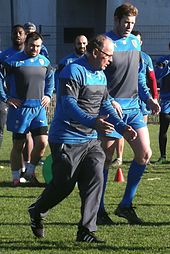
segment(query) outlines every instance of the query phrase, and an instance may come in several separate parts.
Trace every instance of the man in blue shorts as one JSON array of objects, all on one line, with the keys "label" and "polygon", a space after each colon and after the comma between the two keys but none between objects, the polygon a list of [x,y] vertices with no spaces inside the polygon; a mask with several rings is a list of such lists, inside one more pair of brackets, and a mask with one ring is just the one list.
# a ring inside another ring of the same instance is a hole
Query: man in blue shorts
[{"label": "man in blue shorts", "polygon": [[9,58],[5,61],[4,65],[8,73],[7,87],[8,87],[7,93],[4,89],[2,80],[0,80],[0,99],[8,104],[9,108],[7,119],[7,130],[13,132],[13,145],[11,153],[11,165],[13,178],[13,182],[15,186],[20,183],[20,174],[19,169],[21,168],[22,160],[22,152],[26,139],[26,134],[30,131],[32,134],[34,141],[34,147],[31,154],[31,160],[29,165],[27,165],[27,170],[24,177],[33,184],[38,184],[38,181],[35,176],[35,168],[40,159],[43,155],[48,142],[48,127],[45,107],[47,106],[52,95],[54,84],[54,77],[52,68],[48,59],[45,57],[39,54],[42,42],[42,36],[36,32],[27,35],[24,51],[20,52]]},{"label": "man in blue shorts", "polygon": [[[147,127],[140,110],[138,101],[139,97],[146,102],[148,107],[152,109],[154,113],[158,113],[160,109],[158,103],[153,100],[146,85],[145,75],[139,71],[140,45],[138,40],[131,32],[134,26],[138,12],[137,8],[128,3],[126,3],[116,8],[114,15],[114,29],[105,34],[113,40],[115,52],[114,51],[113,60],[111,65],[107,67],[106,72],[108,83],[108,89],[113,106],[125,122],[133,127],[137,132],[137,139],[128,142],[134,152],[134,158],[129,169],[126,189],[123,197],[115,212],[116,215],[127,219],[130,224],[141,224],[142,220],[136,214],[132,206],[132,201],[135,195],[137,188],[146,166],[151,156],[151,152],[148,128]],[[115,139],[122,138],[119,133],[114,132],[110,135],[106,136],[101,136],[102,146],[105,152],[106,156],[104,171],[104,181],[102,198],[99,210],[97,224],[111,224],[113,223],[106,211],[104,205],[104,195],[106,186],[109,167],[112,162],[113,151]]]},{"label": "man in blue shorts", "polygon": [[[24,48],[24,44],[26,36],[25,31],[23,26],[18,24],[13,26],[11,32],[12,47],[9,48],[5,50],[0,53],[1,74],[2,80],[4,77],[4,89],[7,89],[5,82],[5,78],[6,74],[4,69],[2,65],[5,60],[11,56],[23,50]],[[8,109],[8,108],[7,104],[2,101],[0,101],[0,146],[1,146],[3,139],[4,125],[5,127],[7,115]]]},{"label": "man in blue shorts", "polygon": [[[156,60],[156,65],[155,70],[156,78],[159,80],[160,84],[160,99],[161,111],[159,115],[159,121],[160,125],[159,130],[159,143],[160,157],[157,162],[159,164],[166,164],[167,162],[167,153],[166,149],[167,145],[167,134],[170,122],[170,55],[165,55],[160,57],[160,58]],[[170,42],[169,44],[169,51],[170,49]]]},{"label": "man in blue shorts", "polygon": [[[141,59],[143,66],[142,70],[144,74],[146,77],[147,86],[149,87],[151,95],[152,95],[153,99],[157,102],[158,98],[157,83],[154,70],[153,63],[151,57],[147,54],[145,52],[141,51]],[[147,123],[148,119],[148,114],[152,113],[151,112],[151,111],[147,109],[146,103],[144,101],[140,100],[140,108],[143,114],[144,118],[144,119]],[[143,43],[142,36],[141,32],[136,30],[133,30],[131,34],[135,35],[138,39],[140,43],[141,47]]]},{"label": "man in blue shorts", "polygon": [[[51,181],[47,186],[36,202],[29,207],[29,212],[31,220],[31,228],[35,236],[40,238],[44,236],[44,230],[43,219],[47,212],[67,197],[73,190],[76,182],[78,186],[81,200],[81,218],[78,225],[78,229],[76,241],[81,242],[98,243],[103,242],[97,238],[93,232],[96,231],[96,221],[103,183],[103,169],[105,156],[98,139],[97,131],[100,133],[108,133],[112,132],[114,128],[122,134],[128,139],[133,140],[136,138],[136,132],[121,120],[112,106],[109,99],[107,89],[107,81],[103,71],[112,60],[113,52],[113,43],[109,38],[103,35],[99,35],[90,41],[87,47],[87,53],[82,57],[65,67],[60,74],[56,108],[49,132],[49,142],[53,161],[52,166],[53,177]],[[99,117],[100,108],[103,108],[104,115]],[[106,122],[109,114],[111,123]]]}]

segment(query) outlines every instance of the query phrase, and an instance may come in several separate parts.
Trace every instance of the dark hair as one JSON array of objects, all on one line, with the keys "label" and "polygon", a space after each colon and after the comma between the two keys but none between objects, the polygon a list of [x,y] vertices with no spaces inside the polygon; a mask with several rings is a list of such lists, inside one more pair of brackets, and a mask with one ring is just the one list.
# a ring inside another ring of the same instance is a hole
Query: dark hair
[{"label": "dark hair", "polygon": [[15,24],[17,25],[12,26],[11,32],[12,32],[18,28],[22,28],[25,32],[25,30],[24,26],[20,24]]},{"label": "dark hair", "polygon": [[29,43],[28,42],[31,37],[34,41],[35,40],[41,39],[43,42],[43,38],[42,35],[37,32],[31,32],[33,33],[29,33],[26,38],[25,43]]},{"label": "dark hair", "polygon": [[90,40],[88,44],[86,49],[88,53],[89,53],[91,54],[95,48],[101,49],[102,51],[104,44],[104,42],[108,37],[102,34],[100,34],[96,36]]},{"label": "dark hair", "polygon": [[136,36],[140,35],[142,41],[142,35],[140,31],[136,30],[132,30],[131,34],[135,35]]},{"label": "dark hair", "polygon": [[136,7],[129,3],[125,3],[121,5],[122,6],[117,7],[114,13],[114,16],[118,17],[119,21],[123,16],[137,16],[138,14],[138,9]]}]

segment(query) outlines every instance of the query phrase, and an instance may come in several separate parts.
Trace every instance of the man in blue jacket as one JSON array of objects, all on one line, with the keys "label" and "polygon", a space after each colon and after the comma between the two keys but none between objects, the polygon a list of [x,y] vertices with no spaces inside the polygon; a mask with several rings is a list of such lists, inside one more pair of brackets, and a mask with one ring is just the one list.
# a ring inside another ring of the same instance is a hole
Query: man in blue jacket
[{"label": "man in blue jacket", "polygon": [[[103,169],[105,158],[104,152],[101,147],[97,132],[104,133],[112,132],[114,128],[122,134],[128,139],[132,140],[136,138],[136,132],[121,120],[112,106],[108,97],[106,78],[103,71],[112,60],[113,52],[113,43],[109,38],[103,35],[99,35],[90,41],[87,47],[87,53],[82,57],[65,67],[60,74],[56,108],[49,132],[49,142],[53,161],[52,166],[53,178],[36,202],[29,207],[29,211],[31,220],[31,227],[35,236],[40,238],[44,236],[44,232],[43,219],[49,210],[67,197],[73,190],[77,182],[81,200],[81,218],[78,227],[77,237],[76,240],[82,242],[98,243],[102,241],[93,234],[96,229],[96,221],[103,183]],[[100,108],[103,108],[104,116],[99,116]],[[106,122],[109,114],[111,123]]]},{"label": "man in blue jacket", "polygon": [[37,184],[37,180],[35,176],[35,168],[39,161],[43,155],[48,142],[48,126],[45,107],[47,106],[51,98],[54,86],[54,77],[52,68],[48,59],[45,57],[39,54],[41,49],[42,40],[42,36],[36,32],[27,35],[25,42],[25,46],[24,50],[7,59],[4,64],[8,73],[7,85],[8,89],[5,92],[3,85],[3,79],[0,80],[0,99],[8,104],[9,107],[7,119],[7,130],[13,132],[13,145],[11,153],[11,166],[14,186],[15,185],[20,182],[20,174],[19,169],[21,168],[22,160],[22,152],[26,139],[26,134],[30,131],[32,134],[34,141],[34,147],[31,154],[31,159],[30,163],[27,167],[25,178],[33,184]]}]

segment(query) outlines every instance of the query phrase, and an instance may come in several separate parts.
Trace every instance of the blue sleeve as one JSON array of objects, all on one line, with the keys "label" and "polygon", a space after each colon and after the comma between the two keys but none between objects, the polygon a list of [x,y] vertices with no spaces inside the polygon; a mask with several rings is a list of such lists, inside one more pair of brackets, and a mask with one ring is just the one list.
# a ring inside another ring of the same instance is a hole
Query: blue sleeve
[{"label": "blue sleeve", "polygon": [[54,89],[54,72],[51,66],[48,66],[48,69],[45,81],[45,89],[44,94],[50,97],[52,97],[52,96]]},{"label": "blue sleeve", "polygon": [[0,75],[0,100],[6,102],[8,98],[8,96],[5,90],[5,86],[4,83],[5,81],[3,76],[1,72]]},{"label": "blue sleeve", "polygon": [[105,113],[107,114],[105,115],[109,115],[108,121],[114,125],[115,130],[121,134],[122,134],[126,126],[127,126],[125,122],[118,116],[117,112],[113,107],[111,103],[109,98],[105,100],[103,100],[101,107],[102,112]]},{"label": "blue sleeve", "polygon": [[145,72],[143,70],[144,67],[145,69],[144,64],[143,65],[141,60],[140,62],[140,65],[138,75],[138,91],[139,97],[140,97],[142,101],[147,101],[151,96],[150,91],[149,93],[149,89],[146,83],[146,75],[144,74]]},{"label": "blue sleeve", "polygon": [[78,122],[88,127],[93,128],[95,124],[96,120],[96,117],[92,117],[92,116],[86,113],[78,106],[76,98],[75,98],[71,96],[62,96],[61,99],[62,107],[64,111],[64,114],[68,115],[69,117]]},{"label": "blue sleeve", "polygon": [[155,71],[156,79],[158,80],[166,76],[170,73],[170,55],[162,57],[160,57],[156,62],[155,67]]}]

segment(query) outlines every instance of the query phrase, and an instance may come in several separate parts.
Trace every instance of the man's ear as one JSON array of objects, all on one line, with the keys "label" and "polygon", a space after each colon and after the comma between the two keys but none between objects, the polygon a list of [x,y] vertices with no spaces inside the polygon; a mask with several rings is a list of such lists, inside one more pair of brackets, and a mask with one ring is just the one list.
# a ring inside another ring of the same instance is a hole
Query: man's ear
[{"label": "man's ear", "polygon": [[96,48],[94,48],[93,53],[93,57],[96,58],[98,54],[98,49]]}]

